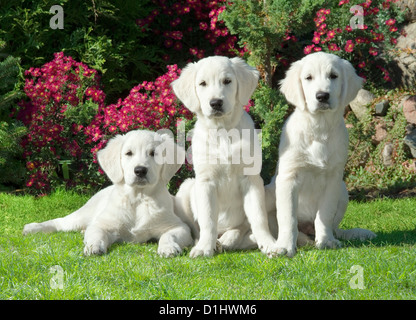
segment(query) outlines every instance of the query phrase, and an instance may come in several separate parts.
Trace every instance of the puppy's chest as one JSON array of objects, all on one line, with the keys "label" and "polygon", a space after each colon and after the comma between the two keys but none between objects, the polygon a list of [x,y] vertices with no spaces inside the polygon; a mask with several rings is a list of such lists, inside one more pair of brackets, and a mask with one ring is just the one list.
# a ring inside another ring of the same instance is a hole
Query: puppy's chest
[{"label": "puppy's chest", "polygon": [[320,137],[320,139],[310,139],[307,144],[305,149],[305,159],[307,164],[318,169],[330,169],[333,167],[343,166],[346,160],[347,152],[342,144],[339,141],[338,143],[329,137]]}]

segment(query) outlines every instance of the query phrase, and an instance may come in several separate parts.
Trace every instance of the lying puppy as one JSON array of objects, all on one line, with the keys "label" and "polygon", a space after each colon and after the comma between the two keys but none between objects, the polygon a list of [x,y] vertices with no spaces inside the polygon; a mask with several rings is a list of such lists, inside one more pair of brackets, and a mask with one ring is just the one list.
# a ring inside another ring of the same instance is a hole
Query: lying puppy
[{"label": "lying puppy", "polygon": [[[113,242],[120,241],[142,243],[152,239],[159,239],[158,254],[164,257],[170,257],[181,253],[183,248],[192,244],[192,240],[189,227],[174,214],[173,197],[169,194],[166,185],[180,167],[184,159],[184,150],[176,145],[171,137],[166,134],[162,135],[148,131],[136,130],[123,135],[118,135],[109,141],[106,147],[98,153],[98,160],[102,168],[114,184],[97,193],[81,208],[65,217],[55,219],[41,223],[33,223],[25,225],[23,234],[42,232],[68,231],[85,230],[84,243],[84,255],[104,254]],[[178,163],[175,159],[181,159]]]},{"label": "lying puppy", "polygon": [[[335,55],[320,52],[308,55],[291,66],[281,84],[281,90],[288,102],[296,106],[294,113],[289,117],[283,128],[279,148],[278,174],[266,188],[268,208],[273,208],[272,201],[277,206],[278,238],[277,242],[278,254],[291,257],[295,254],[297,240],[303,243],[307,241],[305,234],[314,235],[317,248],[338,248],[341,244],[335,237],[342,239],[370,239],[376,236],[373,232],[363,229],[342,230],[338,227],[345,214],[348,202],[348,193],[343,178],[344,168],[348,155],[348,133],[343,119],[344,109],[355,97],[362,85],[363,79],[357,76],[351,64]],[[300,231],[298,240],[298,227]]]},{"label": "lying puppy", "polygon": [[[176,205],[178,214],[188,221],[199,240],[190,253],[190,257],[212,256],[216,247],[216,241],[219,235],[219,241],[224,249],[240,249],[258,247],[266,254],[272,254],[275,240],[269,232],[265,205],[263,181],[259,175],[261,168],[261,148],[255,133],[253,121],[244,109],[257,85],[259,73],[256,69],[249,66],[240,58],[230,58],[214,56],[187,65],[178,79],[172,83],[173,91],[189,110],[196,114],[197,118],[192,139],[192,158],[196,178],[185,181],[176,195]],[[254,155],[250,164],[247,154]]]}]

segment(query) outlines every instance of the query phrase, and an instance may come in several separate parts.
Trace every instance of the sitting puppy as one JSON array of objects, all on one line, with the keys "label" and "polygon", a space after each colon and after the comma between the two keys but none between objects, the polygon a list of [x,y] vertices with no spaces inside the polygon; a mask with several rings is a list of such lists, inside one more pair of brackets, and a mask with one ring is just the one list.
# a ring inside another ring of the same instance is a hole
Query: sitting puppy
[{"label": "sitting puppy", "polygon": [[122,135],[118,135],[110,140],[105,148],[97,153],[99,163],[113,184],[94,195],[83,207],[65,217],[55,219],[41,223],[32,223],[25,226],[23,231],[25,235],[29,233],[85,230],[84,243],[84,255],[104,254],[113,242],[120,241],[142,243],[152,239],[159,239],[158,254],[164,257],[170,257],[181,253],[183,248],[192,244],[192,240],[189,227],[178,218],[174,213],[173,197],[169,194],[166,185],[183,163],[185,156],[184,150],[175,144],[172,138],[165,134],[161,135],[150,131],[138,130]]},{"label": "sitting puppy", "polygon": [[[186,180],[181,186],[175,198],[176,212],[191,225],[194,233],[199,240],[190,253],[190,257],[212,256],[217,245],[217,236],[223,249],[242,249],[259,247],[264,253],[272,255],[275,242],[269,231],[265,206],[263,181],[259,174],[261,169],[261,150],[252,120],[243,107],[247,104],[258,83],[259,72],[245,63],[243,59],[214,56],[203,59],[196,63],[190,63],[183,70],[179,78],[172,83],[175,94],[189,110],[196,114],[197,118],[192,139],[192,158],[195,174],[195,179]],[[251,164],[248,155],[253,155]]]},{"label": "sitting puppy", "polygon": [[[308,55],[291,66],[281,84],[281,90],[288,102],[296,106],[294,113],[289,117],[283,128],[279,148],[279,159],[276,176],[266,188],[268,210],[277,208],[278,240],[277,239],[278,254],[291,257],[295,254],[297,240],[303,243],[307,242],[307,235],[314,235],[317,248],[335,248],[341,245],[335,237],[342,239],[370,239],[376,236],[373,232],[363,229],[342,230],[338,227],[345,214],[348,202],[348,193],[343,178],[344,168],[348,155],[348,133],[343,119],[344,109],[355,97],[363,82],[362,78],[357,76],[351,64],[335,55],[320,52]],[[277,231],[277,225],[270,227]]]}]

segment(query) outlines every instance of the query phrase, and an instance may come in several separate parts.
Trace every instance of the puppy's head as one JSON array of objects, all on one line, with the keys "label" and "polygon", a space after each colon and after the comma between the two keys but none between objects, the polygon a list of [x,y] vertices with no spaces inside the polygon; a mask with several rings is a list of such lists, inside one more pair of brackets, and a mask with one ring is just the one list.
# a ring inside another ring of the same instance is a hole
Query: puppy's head
[{"label": "puppy's head", "polygon": [[212,56],[201,60],[196,63],[189,63],[183,70],[180,77],[172,83],[172,87],[176,95],[190,111],[206,118],[221,118],[233,115],[234,109],[243,106],[247,104],[258,83],[259,73],[255,68],[251,67],[241,59],[236,57],[231,59],[220,56]]},{"label": "puppy's head", "polygon": [[161,134],[144,130],[136,130],[123,135],[117,135],[109,141],[106,147],[98,152],[97,157],[102,168],[107,175],[114,184],[125,184],[142,188],[149,186],[153,186],[160,182],[167,184],[185,160],[185,153],[184,149],[175,144],[172,138],[166,134]]},{"label": "puppy's head", "polygon": [[334,111],[347,105],[354,99],[362,85],[363,79],[357,76],[353,66],[347,61],[335,55],[321,52],[308,55],[302,59],[293,63],[287,72],[286,77],[281,82],[281,91],[289,102],[302,110],[306,110],[313,114],[320,112]]}]

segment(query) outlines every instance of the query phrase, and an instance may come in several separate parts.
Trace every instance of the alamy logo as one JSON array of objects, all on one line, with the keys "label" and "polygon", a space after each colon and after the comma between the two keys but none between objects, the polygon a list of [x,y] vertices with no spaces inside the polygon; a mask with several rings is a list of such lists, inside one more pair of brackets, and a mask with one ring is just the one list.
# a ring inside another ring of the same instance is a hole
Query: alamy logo
[{"label": "alamy logo", "polygon": [[363,7],[362,7],[358,5],[355,5],[350,8],[350,13],[353,13],[354,15],[350,20],[350,27],[353,29],[364,29],[364,12]]},{"label": "alamy logo", "polygon": [[64,11],[62,6],[58,5],[54,5],[50,8],[49,12],[55,15],[50,19],[50,23],[49,24],[51,29],[64,29]]},{"label": "alamy logo", "polygon": [[[222,129],[209,129],[207,133],[207,145],[198,145],[198,163],[203,163],[215,165],[218,164],[227,164],[244,165],[243,172],[246,175],[256,175],[260,173],[262,164],[261,130],[257,129],[253,130],[249,129],[232,129],[228,130]],[[161,143],[157,148],[155,161],[160,164],[166,163],[169,164],[180,163],[184,160],[178,152],[169,152],[169,143]],[[193,128],[186,136],[184,121],[181,121],[177,126],[178,130],[177,135],[177,144],[182,147],[185,147],[185,142],[190,141],[193,133]],[[188,163],[193,164],[195,160],[193,155],[191,146],[186,152],[185,156]],[[160,135],[167,134],[174,138],[173,133],[167,129],[162,129],[157,131]]]}]

